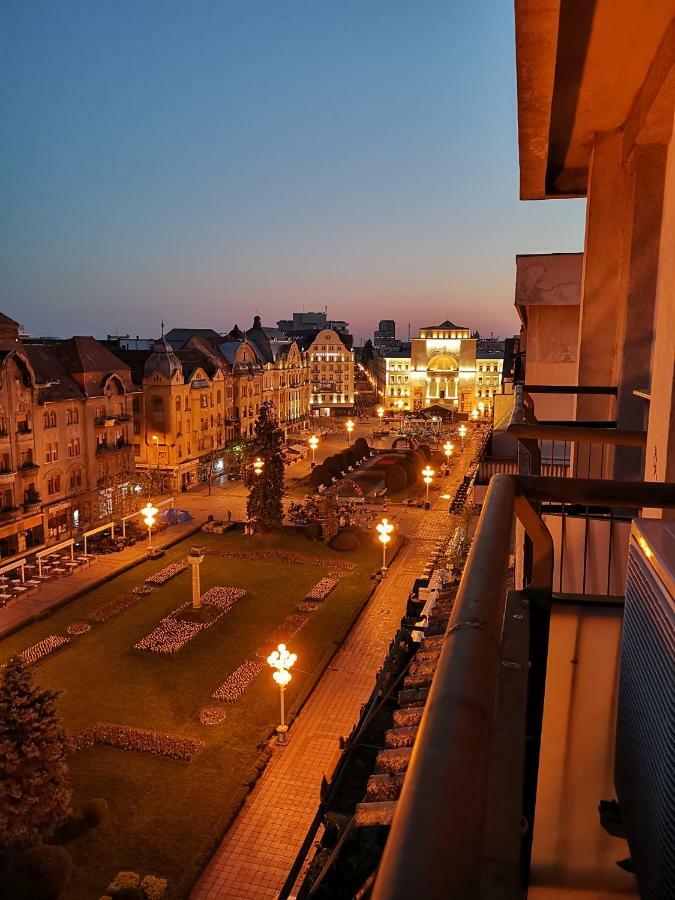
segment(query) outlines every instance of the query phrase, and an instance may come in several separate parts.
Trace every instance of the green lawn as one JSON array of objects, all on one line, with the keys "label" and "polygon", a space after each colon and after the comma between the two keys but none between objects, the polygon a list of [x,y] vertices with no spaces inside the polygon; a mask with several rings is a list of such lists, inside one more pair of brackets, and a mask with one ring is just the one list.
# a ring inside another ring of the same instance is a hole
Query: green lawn
[{"label": "green lawn", "polygon": [[[161,617],[190,597],[190,571],[184,572],[118,616],[73,639],[71,645],[33,667],[34,676],[40,685],[60,691],[59,707],[69,733],[99,721],[152,729],[201,739],[207,747],[189,763],[102,747],[73,754],[71,768],[76,808],[92,797],[105,797],[111,809],[110,821],[67,843],[75,862],[75,874],[65,900],[88,900],[99,897],[118,870],[127,869],[169,878],[169,897],[185,897],[236,808],[260,758],[261,746],[277,721],[278,693],[270,674],[265,671],[237,704],[229,705],[226,723],[213,727],[201,726],[196,713],[226,676],[260,647],[268,633],[296,608],[308,589],[327,573],[324,568],[289,564],[277,559],[251,561],[206,557],[202,567],[202,592],[214,585],[244,586],[249,592],[226,617],[192,640],[174,659],[133,652],[132,644],[151,630]],[[283,534],[249,539],[241,534],[195,536],[171,549],[161,561],[144,563],[0,643],[0,663],[49,634],[64,634],[66,626],[131,587],[141,584],[146,575],[186,555],[193,543],[232,549],[284,548],[319,557],[329,557],[357,563],[357,570],[346,576],[289,644],[299,657],[293,679],[287,691],[287,708],[298,708],[365,601],[372,584],[369,577],[379,563],[379,546],[368,542],[358,551],[340,554],[286,529]]]}]

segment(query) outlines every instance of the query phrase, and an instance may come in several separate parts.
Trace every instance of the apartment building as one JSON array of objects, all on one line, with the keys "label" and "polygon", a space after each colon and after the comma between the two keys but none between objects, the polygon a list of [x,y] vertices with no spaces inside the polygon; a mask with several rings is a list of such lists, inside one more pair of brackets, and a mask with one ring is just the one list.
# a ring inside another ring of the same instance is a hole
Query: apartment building
[{"label": "apartment building", "polygon": [[297,340],[301,348],[306,353],[309,364],[310,396],[310,409],[313,416],[349,415],[354,411],[354,353],[340,334],[332,329],[323,329],[315,334],[311,334]]},{"label": "apartment building", "polygon": [[83,527],[109,517],[120,493],[133,491],[134,468],[131,445],[132,404],[136,394],[128,367],[92,337],[76,337],[66,340],[20,340],[18,323],[0,314],[0,556],[4,558],[78,533]]}]

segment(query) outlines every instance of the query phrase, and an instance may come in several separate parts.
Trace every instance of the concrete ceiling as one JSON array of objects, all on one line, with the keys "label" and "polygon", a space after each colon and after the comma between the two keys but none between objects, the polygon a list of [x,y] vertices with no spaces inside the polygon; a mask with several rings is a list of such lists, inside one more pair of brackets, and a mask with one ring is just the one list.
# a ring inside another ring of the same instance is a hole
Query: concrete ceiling
[{"label": "concrete ceiling", "polygon": [[581,196],[586,194],[588,170],[594,133],[616,129],[626,121],[657,52],[675,16],[675,0],[515,0],[519,141],[522,199]]}]

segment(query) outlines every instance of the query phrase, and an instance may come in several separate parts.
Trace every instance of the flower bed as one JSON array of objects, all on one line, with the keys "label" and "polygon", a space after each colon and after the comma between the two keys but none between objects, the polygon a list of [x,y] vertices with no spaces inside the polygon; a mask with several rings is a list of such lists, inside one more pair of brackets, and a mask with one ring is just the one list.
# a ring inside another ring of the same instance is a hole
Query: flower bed
[{"label": "flower bed", "polygon": [[66,630],[69,635],[80,635],[89,632],[92,626],[85,622],[80,620],[76,620],[69,625]]},{"label": "flower bed", "polygon": [[64,646],[70,643],[70,639],[59,635],[51,635],[30,646],[20,653],[19,657],[26,666],[32,665]]},{"label": "flower bed", "polygon": [[149,585],[155,585],[160,586],[162,585],[185,570],[189,564],[188,558],[183,558],[152,574],[145,579],[145,583]]},{"label": "flower bed", "polygon": [[326,576],[319,581],[305,596],[305,600],[312,601],[322,601],[329,595],[339,582],[339,577],[331,576]]},{"label": "flower bed", "polygon": [[128,751],[133,751],[174,758],[189,761],[203,748],[202,742],[153,731],[104,723],[98,723],[93,726],[80,732],[71,739],[71,749],[76,750],[85,750],[97,745],[104,745]]},{"label": "flower bed", "polygon": [[315,611],[318,609],[318,605],[316,603],[305,601],[302,602],[297,605],[297,611],[300,613],[310,613]]},{"label": "flower bed", "polygon": [[143,584],[143,585],[135,587],[131,590],[133,594],[142,596],[151,594],[154,590],[154,586],[147,584]]},{"label": "flower bed", "polygon": [[101,623],[120,614],[139,600],[141,595],[133,592],[131,592],[121,595],[113,600],[103,605],[92,612],[87,617],[90,622]]},{"label": "flower bed", "polygon": [[201,724],[208,726],[214,726],[220,724],[225,721],[227,715],[225,710],[222,706],[216,705],[207,705],[199,709],[199,720]]},{"label": "flower bed", "polygon": [[206,533],[218,534],[222,534],[231,527],[232,523],[219,520],[216,520],[204,523],[201,528],[202,531]]},{"label": "flower bed", "polygon": [[206,548],[204,552],[208,555],[226,558],[253,559],[251,560],[278,558],[293,565],[313,566],[338,570],[351,571],[357,567],[354,563],[333,559],[324,559],[319,557],[305,555],[297,552],[272,549],[268,550],[246,551],[231,551]]},{"label": "flower bed", "polygon": [[264,664],[256,660],[247,660],[230,674],[226,680],[217,688],[212,695],[212,699],[227,703],[235,703],[243,696],[260,673],[264,669]]},{"label": "flower bed", "polygon": [[236,602],[246,594],[246,589],[216,586],[204,593],[201,598],[202,606],[206,608],[203,619],[198,611],[194,611],[196,617],[191,619],[192,606],[190,602],[186,602],[161,620],[157,626],[147,635],[134,644],[134,649],[145,652],[152,652],[165,655],[175,654],[198,634],[228,614]]}]

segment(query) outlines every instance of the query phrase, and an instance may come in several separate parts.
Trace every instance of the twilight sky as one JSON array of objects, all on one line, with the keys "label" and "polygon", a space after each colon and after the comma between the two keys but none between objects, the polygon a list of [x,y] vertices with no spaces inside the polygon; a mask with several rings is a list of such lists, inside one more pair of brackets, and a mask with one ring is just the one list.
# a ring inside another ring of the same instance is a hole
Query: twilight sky
[{"label": "twilight sky", "polygon": [[329,316],[348,320],[356,337],[370,334],[380,318],[396,318],[399,334],[448,318],[482,332],[512,333],[515,253],[579,250],[583,241],[583,201],[519,202],[512,4],[499,0],[132,0],[4,0],[0,6],[0,111],[4,132],[0,147],[0,308],[38,335],[126,333],[155,336],[163,317],[168,326],[247,327],[257,311],[269,325],[297,310],[328,308]]}]

